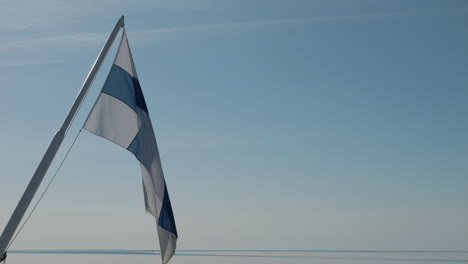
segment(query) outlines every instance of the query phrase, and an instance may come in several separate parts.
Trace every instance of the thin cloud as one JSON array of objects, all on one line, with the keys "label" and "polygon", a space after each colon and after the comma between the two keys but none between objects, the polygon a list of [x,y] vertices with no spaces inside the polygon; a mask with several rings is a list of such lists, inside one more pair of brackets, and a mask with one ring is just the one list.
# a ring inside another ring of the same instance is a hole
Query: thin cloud
[{"label": "thin cloud", "polygon": [[[448,8],[446,9],[430,9],[415,11],[392,12],[368,14],[335,16],[315,17],[309,17],[285,19],[265,20],[250,21],[229,23],[213,24],[194,26],[180,27],[160,28],[143,30],[129,31],[129,34],[139,38],[148,37],[156,34],[199,31],[220,30],[232,28],[250,27],[257,26],[266,26],[286,24],[308,23],[331,22],[371,19],[377,19],[393,17],[430,14],[452,12],[466,12],[468,9],[460,9]],[[33,46],[42,47],[52,45],[56,47],[73,45],[74,46],[81,46],[104,41],[109,33],[87,33],[85,34],[78,34],[48,37],[0,43],[0,52],[11,52],[12,49],[29,49]]]},{"label": "thin cloud", "polygon": [[108,33],[89,33],[85,34],[79,34],[56,36],[24,40],[8,42],[1,43],[1,47],[0,51],[8,51],[13,48],[20,48],[28,46],[37,46],[39,47],[46,44],[53,43],[57,45],[73,43],[76,44],[92,42],[96,41],[100,41],[104,39]]},{"label": "thin cloud", "polygon": [[0,68],[20,67],[29,66],[41,65],[52,64],[62,63],[66,61],[62,60],[29,60],[27,61],[22,61],[9,63],[7,62],[0,62]]},{"label": "thin cloud", "polygon": [[440,13],[450,11],[460,11],[460,9],[429,9],[425,10],[381,13],[358,15],[330,16],[326,17],[310,17],[286,19],[267,20],[251,21],[230,23],[206,25],[183,27],[166,28],[132,31],[133,34],[146,34],[178,32],[222,29],[234,27],[259,26],[266,25],[273,25],[288,24],[301,23],[326,22],[371,19],[402,16],[422,14]]}]

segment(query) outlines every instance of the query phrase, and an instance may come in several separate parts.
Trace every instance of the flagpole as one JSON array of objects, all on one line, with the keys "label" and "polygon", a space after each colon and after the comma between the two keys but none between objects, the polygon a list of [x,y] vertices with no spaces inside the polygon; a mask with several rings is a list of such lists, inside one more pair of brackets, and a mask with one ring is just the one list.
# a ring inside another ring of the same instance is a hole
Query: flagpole
[{"label": "flagpole", "polygon": [[58,150],[72,121],[93,81],[105,57],[112,45],[121,27],[124,27],[124,16],[122,16],[117,22],[105,44],[95,61],[82,86],[68,114],[61,127],[55,135],[31,179],[19,202],[3,231],[0,237],[0,262],[3,262],[2,256],[6,256],[6,251],[15,232],[34,196],[46,173]]}]

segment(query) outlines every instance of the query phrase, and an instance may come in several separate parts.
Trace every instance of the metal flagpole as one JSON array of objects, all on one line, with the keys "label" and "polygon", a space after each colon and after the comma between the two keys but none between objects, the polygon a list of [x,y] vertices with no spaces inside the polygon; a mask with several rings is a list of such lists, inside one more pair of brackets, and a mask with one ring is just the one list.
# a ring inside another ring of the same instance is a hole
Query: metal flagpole
[{"label": "metal flagpole", "polygon": [[78,94],[66,118],[61,127],[55,135],[43,157],[29,183],[0,237],[0,263],[4,260],[3,255],[6,259],[6,252],[8,245],[24,215],[45,175],[59,148],[72,121],[95,77],[103,61],[118,33],[121,27],[124,27],[124,15],[117,22],[105,44],[95,61]]}]

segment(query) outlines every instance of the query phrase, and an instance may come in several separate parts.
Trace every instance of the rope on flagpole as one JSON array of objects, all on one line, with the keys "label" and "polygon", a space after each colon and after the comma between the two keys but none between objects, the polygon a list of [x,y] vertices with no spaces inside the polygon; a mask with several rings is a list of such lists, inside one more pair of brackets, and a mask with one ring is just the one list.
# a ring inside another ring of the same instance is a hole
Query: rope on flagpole
[{"label": "rope on flagpole", "polygon": [[7,248],[11,246],[11,239],[18,236],[15,233],[28,208],[48,170],[61,145],[76,114],[101,65],[114,40],[124,23],[124,16],[122,15],[115,25],[110,35],[101,51],[96,59],[83,84],[75,100],[62,125],[53,138],[32,177],[3,231],[0,236],[0,254],[5,253]]},{"label": "rope on flagpole", "polygon": [[[68,156],[75,143],[79,136],[82,131],[82,128],[81,128],[74,139],[57,169],[46,187],[36,203],[27,217],[10,242],[6,248],[5,253],[13,243],[23,228],[30,218],[47,191],[56,177],[64,162]],[[84,100],[87,97],[89,90],[88,88],[85,93],[83,97]],[[78,106],[77,111],[81,109],[83,101],[82,100]],[[77,115],[74,115],[71,120],[70,124],[74,123],[76,116]],[[94,82],[94,77],[90,82],[89,86],[91,86]],[[65,132],[65,137],[68,133],[68,131],[69,127],[68,127]],[[96,74],[99,70],[99,67],[97,71]],[[123,27],[123,23],[122,26],[120,27]]]},{"label": "rope on flagpole", "polygon": [[82,130],[83,129],[80,129],[69,148],[66,153],[64,157],[60,163],[53,176],[37,201],[29,214],[8,245],[6,249],[6,251],[8,250],[24,227],[32,215],[51,185],[61,168],[78,138]]}]

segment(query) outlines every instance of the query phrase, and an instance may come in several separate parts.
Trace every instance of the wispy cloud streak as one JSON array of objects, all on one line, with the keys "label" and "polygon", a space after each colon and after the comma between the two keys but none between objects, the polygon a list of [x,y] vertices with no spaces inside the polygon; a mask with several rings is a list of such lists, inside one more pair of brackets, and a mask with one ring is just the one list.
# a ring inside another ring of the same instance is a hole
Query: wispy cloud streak
[{"label": "wispy cloud streak", "polygon": [[[450,8],[446,9],[429,9],[413,11],[392,12],[354,15],[311,17],[266,20],[249,21],[229,23],[212,24],[193,26],[162,28],[129,31],[129,35],[133,35],[138,39],[166,33],[191,32],[201,31],[220,30],[235,28],[262,26],[270,26],[287,24],[310,23],[350,21],[353,20],[378,19],[403,16],[420,15],[453,12],[466,12],[468,9],[457,9]],[[0,43],[0,53],[9,53],[13,50],[22,49],[30,49],[36,47],[46,47],[51,45],[55,48],[63,47],[71,45],[75,47],[85,46],[94,43],[104,41],[109,33],[86,33],[84,34],[75,34],[40,38],[7,42]],[[11,65],[8,63],[0,66]]]},{"label": "wispy cloud streak", "polygon": [[393,17],[415,15],[438,13],[450,11],[461,11],[458,9],[425,9],[427,10],[413,11],[393,12],[369,14],[351,15],[335,16],[313,17],[309,17],[285,19],[266,20],[252,21],[229,23],[194,26],[183,27],[165,28],[134,31],[131,32],[135,34],[146,34],[163,33],[178,32],[195,31],[210,30],[223,29],[237,27],[272,25],[303,23],[326,22],[354,20],[373,19]]},{"label": "wispy cloud streak", "polygon": [[134,31],[131,33],[138,34],[144,34],[163,33],[178,32],[195,31],[210,30],[223,29],[237,27],[255,26],[288,24],[303,23],[335,21],[352,20],[364,19],[373,18],[381,18],[386,17],[406,15],[407,13],[399,12],[401,13],[384,13],[364,15],[333,16],[327,17],[309,17],[301,18],[283,19],[269,20],[251,21],[230,23],[218,24],[206,25],[183,27],[165,28]]}]

